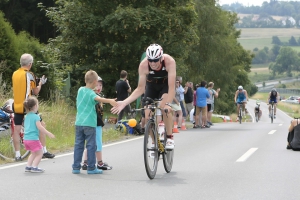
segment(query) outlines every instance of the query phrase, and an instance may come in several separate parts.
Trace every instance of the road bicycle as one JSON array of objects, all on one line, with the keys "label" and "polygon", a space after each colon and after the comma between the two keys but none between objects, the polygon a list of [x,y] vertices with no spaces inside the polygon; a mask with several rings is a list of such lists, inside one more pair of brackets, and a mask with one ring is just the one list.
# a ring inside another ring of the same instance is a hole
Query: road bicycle
[{"label": "road bicycle", "polygon": [[[162,155],[164,168],[167,173],[171,172],[172,167],[173,163],[174,149],[165,149],[167,138],[167,133],[165,127],[163,136],[158,130],[157,117],[156,113],[158,110],[162,111],[159,107],[159,102],[163,99],[155,100],[148,97],[144,98],[145,106],[147,108],[135,109],[131,112],[146,110],[144,109],[149,109],[150,111],[149,115],[149,119],[146,124],[145,128],[144,139],[144,144],[143,148],[144,154],[144,162],[147,175],[152,180],[155,176],[157,171],[158,163],[161,154]],[[168,110],[164,110],[165,113],[168,113]]]},{"label": "road bicycle", "polygon": [[260,103],[256,103],[255,112],[255,119],[257,123],[259,121],[261,112],[260,107]]},{"label": "road bicycle", "polygon": [[243,115],[242,116],[243,110],[242,112],[243,102],[238,102],[237,104],[241,105],[239,107],[239,112],[238,117],[240,125],[242,123],[242,119]]},{"label": "road bicycle", "polygon": [[[11,161],[15,160],[15,149],[13,143],[13,137],[12,137],[14,130],[14,125],[15,127],[14,120],[14,116],[13,111],[8,108],[10,104],[4,104],[0,109],[0,157],[5,160],[11,160]],[[25,158],[29,155],[30,151],[27,151],[24,146],[23,142],[24,132],[24,128],[22,125],[21,132],[19,133],[20,139],[20,147],[21,159]]]},{"label": "road bicycle", "polygon": [[271,101],[270,105],[271,105],[270,115],[271,121],[271,123],[273,123],[274,117],[274,101]]}]

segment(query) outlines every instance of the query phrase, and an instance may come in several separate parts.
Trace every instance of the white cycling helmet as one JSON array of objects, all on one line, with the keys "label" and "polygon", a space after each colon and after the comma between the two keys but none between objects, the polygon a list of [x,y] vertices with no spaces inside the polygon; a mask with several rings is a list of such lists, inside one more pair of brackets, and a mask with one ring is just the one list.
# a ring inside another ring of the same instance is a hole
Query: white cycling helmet
[{"label": "white cycling helmet", "polygon": [[146,53],[148,59],[157,59],[161,58],[163,54],[163,50],[161,46],[157,44],[152,44],[147,48]]},{"label": "white cycling helmet", "polygon": [[238,90],[243,90],[243,87],[242,86],[238,86]]}]

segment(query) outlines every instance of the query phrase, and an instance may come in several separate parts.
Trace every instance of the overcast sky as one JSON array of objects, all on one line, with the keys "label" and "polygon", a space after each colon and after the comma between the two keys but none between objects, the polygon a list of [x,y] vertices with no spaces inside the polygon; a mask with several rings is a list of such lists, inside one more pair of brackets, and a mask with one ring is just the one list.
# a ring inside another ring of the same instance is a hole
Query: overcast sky
[{"label": "overcast sky", "polygon": [[[238,2],[246,6],[250,5],[249,6],[253,5],[257,6],[261,6],[264,1],[270,2],[270,0],[219,0],[220,5],[226,4],[230,4],[233,3]],[[291,1],[289,0],[278,0],[281,1]],[[296,1],[300,1],[298,0],[293,0]]]}]

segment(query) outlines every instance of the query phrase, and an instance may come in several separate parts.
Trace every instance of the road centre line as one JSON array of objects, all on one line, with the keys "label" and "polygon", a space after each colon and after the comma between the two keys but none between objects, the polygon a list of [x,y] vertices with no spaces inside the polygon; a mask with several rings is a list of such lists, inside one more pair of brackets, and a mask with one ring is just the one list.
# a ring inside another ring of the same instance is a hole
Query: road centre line
[{"label": "road centre line", "polygon": [[258,148],[250,148],[248,151],[237,160],[235,161],[238,162],[243,162],[247,160]]},{"label": "road centre line", "polygon": [[[103,145],[103,148],[106,147],[112,146],[124,143],[130,142],[136,140],[145,138],[142,136],[140,137],[135,138],[122,141],[109,144],[105,145]],[[11,168],[19,166],[26,165],[27,163],[28,162],[24,162],[20,163],[11,165],[7,165],[7,166],[0,167],[0,170],[5,169]],[[55,158],[65,157],[66,156],[73,155],[73,152],[69,153],[67,153],[59,155],[56,155]],[[46,160],[50,160],[47,158],[43,159],[40,161]]]},{"label": "road centre line", "polygon": [[269,134],[273,134],[278,130],[273,130],[268,133]]}]

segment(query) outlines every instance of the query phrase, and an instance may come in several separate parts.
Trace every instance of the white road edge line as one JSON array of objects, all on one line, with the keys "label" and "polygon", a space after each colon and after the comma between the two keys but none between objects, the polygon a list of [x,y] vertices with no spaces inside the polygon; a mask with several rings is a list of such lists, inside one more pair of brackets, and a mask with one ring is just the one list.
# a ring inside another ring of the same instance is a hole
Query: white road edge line
[{"label": "white road edge line", "polygon": [[[140,137],[139,137],[127,140],[122,141],[109,144],[105,145],[103,145],[103,148],[106,147],[112,146],[120,144],[129,142],[140,139],[145,138],[142,136]],[[21,163],[15,164],[2,167],[0,167],[0,170],[5,169],[11,168],[19,166],[26,165],[27,163],[28,162],[23,162]],[[55,158],[65,157],[66,156],[73,155],[73,152],[69,153],[68,153],[55,156]],[[49,159],[45,158],[47,159],[43,159],[40,161],[47,160],[51,160]]]},{"label": "white road edge line", "polygon": [[269,134],[273,134],[277,131],[275,130],[273,130],[268,133]]},{"label": "white road edge line", "polygon": [[250,148],[248,151],[237,160],[235,161],[238,162],[243,162],[247,160],[258,148]]}]

